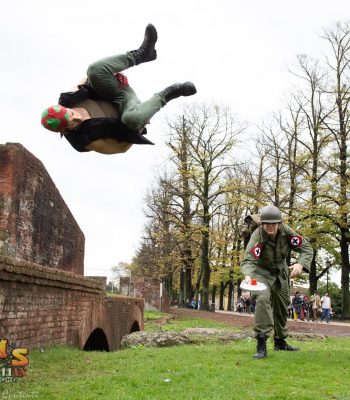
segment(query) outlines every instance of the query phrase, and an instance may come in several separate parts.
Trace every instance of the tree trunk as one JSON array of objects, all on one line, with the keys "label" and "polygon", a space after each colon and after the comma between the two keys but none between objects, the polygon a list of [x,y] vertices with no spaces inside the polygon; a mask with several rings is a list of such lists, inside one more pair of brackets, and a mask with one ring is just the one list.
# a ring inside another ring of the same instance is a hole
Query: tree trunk
[{"label": "tree trunk", "polygon": [[317,290],[317,285],[318,279],[317,280],[316,262],[316,252],[314,252],[314,253],[310,268],[309,277],[310,293],[312,294],[316,292]]},{"label": "tree trunk", "polygon": [[209,213],[207,208],[204,209],[203,227],[202,232],[201,255],[202,285],[201,283],[202,292],[201,305],[200,309],[210,311],[209,302],[209,292],[210,274],[209,251],[209,240],[210,220]]},{"label": "tree trunk", "polygon": [[202,271],[200,268],[200,271],[197,277],[197,281],[196,282],[194,294],[195,303],[197,306],[198,302],[200,289],[200,284],[202,275]]},{"label": "tree trunk", "polygon": [[193,299],[194,293],[192,285],[192,272],[191,268],[187,268],[185,271],[184,282],[184,290],[188,299],[191,300]]},{"label": "tree trunk", "polygon": [[220,282],[220,292],[219,299],[220,297],[219,304],[219,310],[224,310],[224,295],[226,286],[224,282]]},{"label": "tree trunk", "polygon": [[213,285],[212,290],[211,302],[210,309],[211,311],[215,311],[216,295],[217,286],[215,285]]},{"label": "tree trunk", "polygon": [[184,290],[184,272],[182,268],[180,270],[180,277],[179,292],[178,303],[179,307],[185,307],[185,302],[186,300]]},{"label": "tree trunk", "polygon": [[202,290],[201,309],[202,310],[209,310],[209,286],[210,278],[209,255],[209,234],[205,232],[202,241],[202,282],[201,286]]},{"label": "tree trunk", "polygon": [[173,279],[172,275],[169,275],[165,277],[164,282],[164,290],[168,297],[169,297],[170,303],[174,302],[173,301]]},{"label": "tree trunk", "polygon": [[234,287],[232,279],[230,279],[228,283],[228,298],[227,311],[234,311],[233,303],[234,295]]},{"label": "tree trunk", "polygon": [[242,281],[241,279],[237,279],[237,298],[238,298],[242,295],[242,291],[240,287],[240,285]]},{"label": "tree trunk", "polygon": [[350,319],[349,284],[349,276],[350,272],[349,259],[349,243],[348,245],[346,234],[348,230],[346,229],[342,229],[341,234],[341,239],[340,243],[342,263],[341,277],[342,295],[342,319]]},{"label": "tree trunk", "polygon": [[341,274],[342,298],[342,319],[350,319],[349,289],[349,274],[350,270],[349,265],[349,246],[347,236],[349,233],[349,229],[348,216],[346,211],[348,204],[348,173],[347,162],[348,164],[347,135],[344,126],[343,118],[339,118],[342,120],[340,124],[341,130],[340,165],[340,216],[341,220],[340,231],[340,245],[342,265]]}]

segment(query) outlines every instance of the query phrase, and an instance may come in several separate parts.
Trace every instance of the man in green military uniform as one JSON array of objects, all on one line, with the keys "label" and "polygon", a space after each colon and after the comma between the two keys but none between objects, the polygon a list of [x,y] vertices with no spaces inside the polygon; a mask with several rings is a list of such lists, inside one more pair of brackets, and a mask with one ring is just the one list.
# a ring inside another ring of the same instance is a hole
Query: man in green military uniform
[{"label": "man in green military uniform", "polygon": [[263,358],[267,356],[266,342],[269,333],[274,329],[274,350],[282,350],[292,351],[300,350],[286,343],[288,306],[290,301],[290,295],[287,258],[291,250],[296,251],[299,255],[298,262],[291,266],[291,278],[297,277],[303,271],[309,269],[313,255],[313,249],[307,240],[298,234],[287,225],[282,223],[282,213],[276,206],[267,206],[261,209],[260,226],[253,232],[245,251],[245,256],[241,266],[241,270],[245,276],[245,282],[250,283],[252,277],[266,285],[267,289],[257,293],[256,298],[255,324],[254,329],[257,341],[257,352],[253,358]]}]

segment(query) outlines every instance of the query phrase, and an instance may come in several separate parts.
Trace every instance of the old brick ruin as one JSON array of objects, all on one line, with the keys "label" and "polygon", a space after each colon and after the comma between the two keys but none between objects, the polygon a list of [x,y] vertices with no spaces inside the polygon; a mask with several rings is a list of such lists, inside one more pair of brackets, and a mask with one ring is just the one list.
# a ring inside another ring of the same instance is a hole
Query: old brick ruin
[{"label": "old brick ruin", "polygon": [[105,280],[83,277],[84,265],[84,236],[78,225],[41,162],[19,144],[0,145],[0,337],[30,348],[59,344],[67,344],[84,349],[115,350],[119,348],[122,337],[129,333],[143,328],[144,299],[127,297],[105,297]]},{"label": "old brick ruin", "polygon": [[46,170],[41,162],[19,144],[0,145],[0,254],[76,273],[82,275],[84,258],[84,236],[78,225]]},{"label": "old brick ruin", "polygon": [[153,311],[170,312],[170,302],[169,298],[162,289],[162,285],[160,280],[155,278],[143,277],[132,278],[128,277],[120,277],[120,293],[125,296],[130,295],[138,297],[143,298],[145,302],[145,311]]}]

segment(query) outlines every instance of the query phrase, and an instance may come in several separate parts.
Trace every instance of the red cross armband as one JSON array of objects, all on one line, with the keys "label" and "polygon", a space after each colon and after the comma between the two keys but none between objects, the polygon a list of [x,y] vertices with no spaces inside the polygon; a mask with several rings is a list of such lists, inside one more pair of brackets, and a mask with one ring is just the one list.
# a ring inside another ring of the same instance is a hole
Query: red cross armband
[{"label": "red cross armband", "polygon": [[296,235],[294,236],[290,236],[289,241],[290,239],[290,246],[292,249],[297,248],[301,248],[302,246],[302,236]]},{"label": "red cross armband", "polygon": [[262,253],[263,247],[263,243],[258,242],[252,247],[250,251],[252,255],[253,255],[256,260],[260,260],[259,259]]}]

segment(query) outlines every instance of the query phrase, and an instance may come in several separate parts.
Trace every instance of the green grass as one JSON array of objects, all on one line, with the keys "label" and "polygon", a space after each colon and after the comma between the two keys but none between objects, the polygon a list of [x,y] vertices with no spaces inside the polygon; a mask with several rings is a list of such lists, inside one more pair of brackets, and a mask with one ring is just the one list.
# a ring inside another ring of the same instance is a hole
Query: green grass
[{"label": "green grass", "polygon": [[[141,346],[111,353],[95,352],[87,352],[66,347],[58,347],[30,353],[30,363],[26,377],[21,379],[16,383],[0,383],[0,399],[85,400],[137,400],[208,399],[233,400],[237,399],[314,400],[341,400],[350,399],[350,338],[343,339],[327,338],[328,339],[302,341],[290,340],[290,343],[301,347],[301,352],[273,352],[271,340],[268,344],[268,358],[260,360],[251,359],[255,349],[255,340],[247,339],[224,344],[214,343],[195,345],[187,345],[169,348],[148,348]],[[181,322],[194,326],[200,320],[185,320]],[[213,321],[209,324],[217,326]]]},{"label": "green grass", "polygon": [[188,328],[195,328],[199,327],[204,328],[222,328],[226,330],[240,331],[240,329],[236,327],[229,326],[226,324],[209,320],[197,318],[195,319],[185,318],[187,319],[169,319],[168,323],[161,324],[160,321],[172,316],[170,314],[147,311],[145,314],[145,331],[151,331],[162,330],[179,332],[184,330]]},{"label": "green grass", "polygon": [[144,311],[144,317],[145,321],[154,320],[160,320],[171,316],[171,314],[167,313],[157,312],[159,311]]}]

